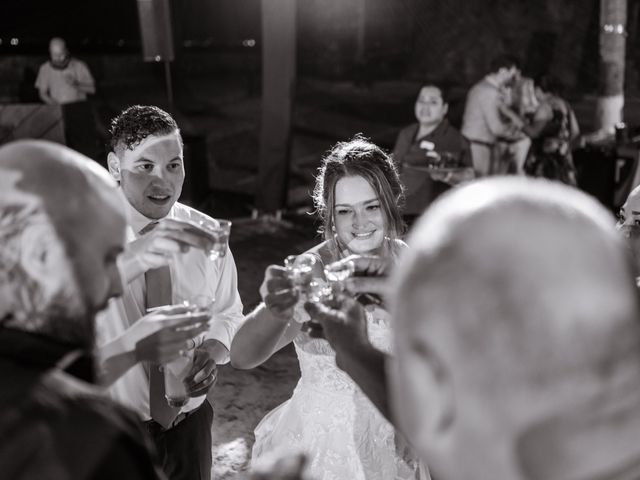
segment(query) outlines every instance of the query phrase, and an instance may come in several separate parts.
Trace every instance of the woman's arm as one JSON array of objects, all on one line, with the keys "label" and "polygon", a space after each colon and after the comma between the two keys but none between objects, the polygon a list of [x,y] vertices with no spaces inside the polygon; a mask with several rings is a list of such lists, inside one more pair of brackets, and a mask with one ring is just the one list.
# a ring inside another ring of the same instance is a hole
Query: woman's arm
[{"label": "woman's arm", "polygon": [[300,330],[300,325],[293,320],[295,306],[298,301],[298,294],[288,277],[287,271],[282,266],[270,265],[265,272],[265,278],[261,286],[260,291],[263,301],[254,311],[247,315],[243,324],[236,333],[232,343],[230,353],[231,363],[235,368],[244,369],[254,368],[264,362],[274,353],[292,341]]},{"label": "woman's arm", "polygon": [[553,111],[551,107],[548,103],[545,102],[540,104],[533,117],[532,121],[523,127],[523,131],[531,138],[535,138],[539,137],[549,121],[553,119]]},{"label": "woman's arm", "polygon": [[276,352],[291,342],[300,331],[300,324],[294,321],[292,317],[274,315],[267,307],[265,303],[261,303],[254,311],[247,315],[245,321],[236,334],[231,346],[231,364],[237,369],[250,369],[260,365],[268,359]]}]

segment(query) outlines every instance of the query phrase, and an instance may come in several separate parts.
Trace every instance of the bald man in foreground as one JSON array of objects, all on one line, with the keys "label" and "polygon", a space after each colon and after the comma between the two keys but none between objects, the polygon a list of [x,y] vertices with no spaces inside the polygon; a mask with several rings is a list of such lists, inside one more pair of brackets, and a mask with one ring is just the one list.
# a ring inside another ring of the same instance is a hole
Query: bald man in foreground
[{"label": "bald man in foreground", "polygon": [[[439,480],[589,480],[640,479],[640,340],[639,303],[630,256],[608,213],[590,197],[567,187],[542,181],[509,178],[485,180],[454,190],[433,205],[415,228],[409,239],[410,248],[392,277],[390,298],[396,325],[396,358],[386,363],[394,418]],[[350,338],[351,348],[340,336],[357,334],[363,321],[360,307],[346,299],[339,310],[315,309],[315,315],[323,324],[326,335],[340,353],[345,370],[362,374],[367,364],[359,359],[379,355],[359,339]],[[375,373],[370,370],[369,381],[374,384]]]},{"label": "bald man in foreground", "polygon": [[[65,147],[42,141],[20,141],[0,147],[0,380],[0,477],[8,479],[146,479],[165,478],[152,459],[151,448],[135,414],[117,406],[83,379],[92,382],[94,374],[90,358],[94,345],[94,315],[105,306],[109,298],[122,293],[122,283],[116,261],[123,249],[126,221],[122,213],[124,200],[107,172],[89,159]],[[185,315],[184,309],[169,308],[144,317],[145,332],[139,332],[133,350],[112,350],[115,363],[176,358],[190,337],[206,329],[206,323],[188,333],[179,330],[207,321],[205,315]],[[169,341],[161,341],[169,330],[174,334]]]}]

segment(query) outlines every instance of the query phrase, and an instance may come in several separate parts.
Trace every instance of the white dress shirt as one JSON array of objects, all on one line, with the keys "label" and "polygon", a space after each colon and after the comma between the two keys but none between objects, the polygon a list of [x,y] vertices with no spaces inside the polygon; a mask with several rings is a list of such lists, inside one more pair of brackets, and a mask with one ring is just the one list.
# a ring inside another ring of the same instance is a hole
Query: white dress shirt
[{"label": "white dress shirt", "polygon": [[45,90],[54,101],[59,104],[64,104],[87,100],[87,94],[75,86],[73,82],[78,82],[89,87],[95,88],[95,82],[88,67],[83,61],[72,58],[67,66],[63,69],[57,69],[52,66],[50,60],[40,66],[35,86],[39,90]]},{"label": "white dress shirt", "polygon": [[489,144],[494,144],[500,136],[507,135],[508,125],[502,118],[500,111],[500,105],[504,103],[503,93],[500,88],[491,77],[485,77],[484,79],[473,86],[468,93],[464,111],[461,132],[468,140],[483,142]]},{"label": "white dress shirt", "polygon": [[[237,287],[237,271],[233,257],[229,250],[225,256],[211,261],[203,250],[191,247],[187,252],[175,255],[169,265],[171,270],[173,303],[179,303],[196,295],[202,295],[214,298],[214,313],[209,329],[203,338],[219,340],[229,350],[233,338],[244,318],[242,312],[243,308]],[[132,324],[146,314],[145,297],[145,275],[141,275],[124,287],[123,297],[111,299],[106,310],[97,316],[96,323],[97,346],[101,346],[120,336]],[[149,381],[143,365],[139,363],[135,365],[109,387],[108,392],[112,398],[139,413],[143,420],[150,420],[149,395]],[[153,220],[143,216],[128,204],[129,224],[127,228],[127,242],[133,241],[139,236],[138,232]],[[209,217],[188,206],[176,203],[168,214],[167,218],[196,221]],[[191,398],[181,411],[188,412],[200,406],[207,396]]]}]

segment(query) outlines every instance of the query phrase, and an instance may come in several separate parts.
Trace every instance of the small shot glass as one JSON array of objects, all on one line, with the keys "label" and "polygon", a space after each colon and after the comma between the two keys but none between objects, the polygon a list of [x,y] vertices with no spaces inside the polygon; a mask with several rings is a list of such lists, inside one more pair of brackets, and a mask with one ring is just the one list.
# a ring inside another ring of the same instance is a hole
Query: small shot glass
[{"label": "small shot glass", "polygon": [[316,255],[306,253],[299,255],[291,255],[286,258],[284,264],[291,282],[299,293],[302,300],[306,300],[310,291],[310,288],[313,281],[313,271],[317,261]]},{"label": "small shot glass", "polygon": [[228,220],[216,219],[206,219],[198,221],[198,225],[212,235],[215,239],[207,251],[208,258],[212,261],[225,256],[228,249],[228,244],[232,222]]}]

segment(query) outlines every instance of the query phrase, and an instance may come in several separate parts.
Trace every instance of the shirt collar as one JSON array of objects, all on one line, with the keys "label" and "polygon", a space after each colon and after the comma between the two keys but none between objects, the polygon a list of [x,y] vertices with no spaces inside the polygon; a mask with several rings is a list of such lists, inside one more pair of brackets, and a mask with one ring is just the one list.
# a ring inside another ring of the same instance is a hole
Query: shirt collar
[{"label": "shirt collar", "polygon": [[[139,212],[127,201],[125,207],[128,221],[129,225],[132,229],[136,235],[147,225],[152,222],[156,222],[163,219],[151,219],[145,216]],[[175,208],[175,204],[174,204],[166,217],[162,218],[174,218],[175,214],[174,212]]]}]

